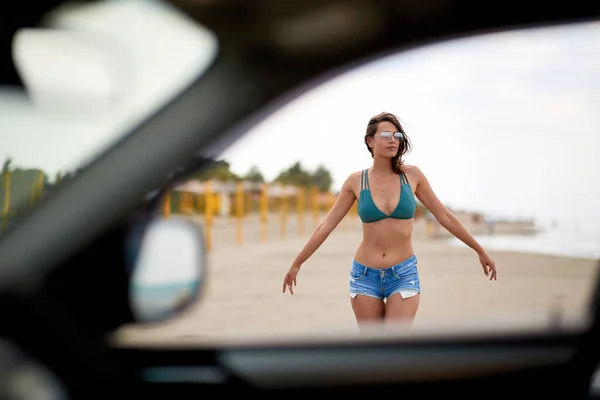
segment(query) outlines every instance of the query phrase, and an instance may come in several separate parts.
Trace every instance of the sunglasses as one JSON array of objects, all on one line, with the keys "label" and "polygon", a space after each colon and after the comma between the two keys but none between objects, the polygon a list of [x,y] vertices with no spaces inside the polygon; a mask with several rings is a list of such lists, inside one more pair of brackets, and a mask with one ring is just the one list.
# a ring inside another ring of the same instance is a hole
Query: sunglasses
[{"label": "sunglasses", "polygon": [[401,141],[404,139],[403,133],[398,131],[393,133],[388,131],[384,131],[379,134],[379,136],[375,136],[381,138],[388,139],[392,138],[397,139]]}]

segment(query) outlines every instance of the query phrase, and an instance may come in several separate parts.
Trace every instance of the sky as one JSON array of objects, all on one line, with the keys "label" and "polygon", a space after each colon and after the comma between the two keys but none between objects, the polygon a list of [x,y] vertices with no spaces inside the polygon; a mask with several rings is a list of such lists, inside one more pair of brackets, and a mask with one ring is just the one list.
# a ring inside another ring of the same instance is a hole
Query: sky
[{"label": "sky", "polygon": [[239,140],[223,154],[235,173],[244,174],[255,164],[269,180],[297,160],[311,171],[322,164],[332,172],[335,189],[339,189],[349,173],[370,167],[372,160],[363,142],[366,125],[370,117],[382,111],[392,112],[399,117],[414,148],[405,158],[407,163],[417,165],[426,175],[438,197],[449,207],[476,210],[507,218],[533,218],[546,221],[576,218],[584,221],[593,216],[600,220],[600,192],[597,187],[600,177],[600,46],[600,22],[579,25],[517,31],[449,41],[395,54],[350,71],[290,103]]},{"label": "sky", "polygon": [[[369,117],[385,110],[398,115],[414,148],[405,162],[416,165],[425,173],[438,197],[450,208],[476,210],[500,217],[589,221],[596,217],[600,224],[600,192],[596,186],[600,179],[600,46],[600,22],[524,30],[457,39],[386,56],[328,81],[284,106],[243,136],[222,155],[236,173],[243,174],[256,165],[269,181],[297,161],[311,171],[322,165],[331,171],[336,191],[350,173],[370,167],[372,160],[362,140]],[[93,85],[71,89],[83,91],[90,100],[88,107],[98,107],[103,111],[69,113],[74,100],[66,98],[64,103],[45,101],[47,109],[33,108],[21,93],[0,90],[0,159],[11,155],[19,166],[43,168],[51,174],[81,164],[121,136],[126,129],[179,90],[208,64],[215,51],[214,37],[181,17],[142,1],[124,1],[102,13],[85,11],[62,18],[62,24],[101,29],[119,35],[120,51],[97,45],[95,52],[75,52],[81,56],[68,59],[74,64],[90,66],[88,79],[109,79],[109,93]],[[74,52],[48,53],[30,51],[24,58],[28,65],[42,65],[45,70],[62,71],[58,62]],[[116,110],[104,110],[101,102],[115,95],[121,99]],[[63,86],[75,81],[54,76]],[[42,82],[40,68],[29,71]],[[144,6],[145,18],[135,18]],[[43,86],[38,93],[50,93]]]}]

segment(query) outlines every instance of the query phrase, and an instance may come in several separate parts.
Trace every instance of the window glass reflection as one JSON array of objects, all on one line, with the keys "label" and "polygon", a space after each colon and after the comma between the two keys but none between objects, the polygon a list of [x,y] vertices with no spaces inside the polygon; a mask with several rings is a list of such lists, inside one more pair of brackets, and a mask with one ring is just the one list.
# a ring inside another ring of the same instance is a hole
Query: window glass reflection
[{"label": "window glass reflection", "polygon": [[582,24],[499,33],[451,41],[396,54],[341,75],[292,102],[251,131],[228,150],[214,168],[184,182],[172,192],[162,212],[187,215],[205,227],[210,251],[206,294],[190,315],[141,331],[132,327],[119,332],[123,340],[167,341],[185,339],[193,341],[233,340],[244,337],[280,338],[357,331],[350,303],[349,276],[352,258],[363,232],[355,204],[332,234],[302,268],[293,297],[282,293],[282,278],[316,226],[325,217],[349,173],[368,168],[373,161],[363,142],[368,118],[384,110],[398,115],[414,148],[404,159],[424,172],[438,197],[490,253],[498,266],[498,281],[492,283],[482,277],[481,267],[472,251],[446,231],[419,201],[416,205],[412,242],[419,261],[422,296],[413,327],[414,332],[438,327],[467,329],[498,327],[517,329],[559,321],[579,321],[586,312],[597,273],[600,245],[600,195],[596,186],[600,179],[600,164],[595,149],[600,148],[600,113],[600,52],[595,44],[600,38],[600,23]]}]

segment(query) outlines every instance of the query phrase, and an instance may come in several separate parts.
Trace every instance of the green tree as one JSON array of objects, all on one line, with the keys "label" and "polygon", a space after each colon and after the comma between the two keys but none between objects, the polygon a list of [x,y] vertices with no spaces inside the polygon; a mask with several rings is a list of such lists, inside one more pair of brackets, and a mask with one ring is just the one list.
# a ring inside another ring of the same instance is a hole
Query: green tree
[{"label": "green tree", "polygon": [[298,186],[303,187],[310,187],[313,182],[312,175],[307,171],[303,168],[300,162],[296,162],[289,168],[281,172],[274,181],[281,184]]},{"label": "green tree", "polygon": [[255,183],[261,183],[265,182],[264,177],[260,171],[257,166],[252,166],[249,171],[244,178],[246,180]]},{"label": "green tree", "polygon": [[241,178],[231,171],[230,170],[230,164],[224,160],[219,160],[214,162],[212,166],[204,170],[195,177],[201,181],[205,181],[211,179],[222,181],[235,181]]},{"label": "green tree", "polygon": [[320,192],[326,192],[330,190],[333,180],[330,172],[323,166],[319,166],[312,175],[312,183],[317,187]]}]

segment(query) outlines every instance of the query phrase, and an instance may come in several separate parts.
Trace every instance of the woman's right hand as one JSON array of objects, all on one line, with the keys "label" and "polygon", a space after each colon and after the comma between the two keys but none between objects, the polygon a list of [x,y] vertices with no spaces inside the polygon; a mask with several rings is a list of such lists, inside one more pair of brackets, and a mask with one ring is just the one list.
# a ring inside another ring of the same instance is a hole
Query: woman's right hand
[{"label": "woman's right hand", "polygon": [[292,265],[289,270],[286,274],[284,278],[283,285],[283,293],[287,292],[286,291],[286,287],[289,288],[289,291],[292,296],[294,294],[293,290],[293,286],[296,286],[296,281],[300,268],[300,266],[298,266]]}]

